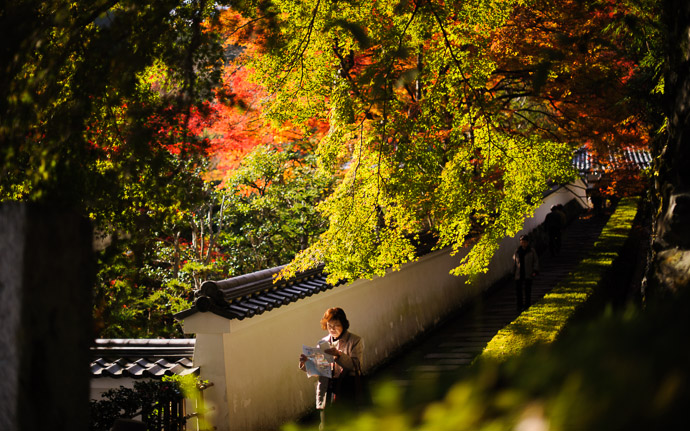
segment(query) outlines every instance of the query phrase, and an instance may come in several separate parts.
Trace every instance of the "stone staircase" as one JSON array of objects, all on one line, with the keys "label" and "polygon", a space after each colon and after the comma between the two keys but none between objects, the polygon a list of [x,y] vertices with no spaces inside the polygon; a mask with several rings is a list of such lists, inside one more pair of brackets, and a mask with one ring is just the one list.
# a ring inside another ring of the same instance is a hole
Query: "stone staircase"
[{"label": "stone staircase", "polygon": [[[407,407],[421,405],[440,398],[451,385],[461,377],[463,372],[498,331],[515,319],[520,314],[516,309],[514,282],[509,279],[496,284],[490,293],[472,303],[403,349],[400,353],[372,372],[370,378],[373,385],[384,381],[393,382],[402,390]],[[573,221],[563,232],[561,253],[553,257],[546,251],[540,255],[541,271],[533,283],[532,294],[532,304],[536,303],[548,292],[571,273],[597,239],[608,218],[606,215],[596,216],[589,211]]]}]

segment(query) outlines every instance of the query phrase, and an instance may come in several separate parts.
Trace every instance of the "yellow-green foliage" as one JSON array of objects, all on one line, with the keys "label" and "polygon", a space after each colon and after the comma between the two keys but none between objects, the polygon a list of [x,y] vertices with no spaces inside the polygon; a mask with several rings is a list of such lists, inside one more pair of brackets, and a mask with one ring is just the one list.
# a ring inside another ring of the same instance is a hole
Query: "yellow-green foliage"
[{"label": "yellow-green foliage", "polygon": [[[547,136],[527,131],[535,124],[543,132],[543,116],[505,114],[505,101],[497,87],[491,34],[506,24],[514,10],[524,5],[524,1],[500,0],[449,2],[343,2],[274,0],[270,4],[276,20],[275,43],[268,43],[261,55],[247,58],[257,79],[270,91],[263,114],[279,122],[299,123],[315,117],[328,124],[328,132],[318,146],[319,165],[330,173],[342,173],[342,180],[318,208],[329,224],[326,230],[288,265],[284,277],[323,263],[330,282],[382,276],[415,258],[416,235],[430,231],[438,236],[437,248],[452,247],[454,252],[471,245],[471,252],[463,257],[453,274],[470,276],[484,272],[499,241],[518,232],[525,216],[533,214],[550,182],[566,184],[576,175],[571,166],[572,148]],[[253,6],[243,12],[256,18]],[[520,104],[526,103],[520,90]]]},{"label": "yellow-green foliage", "polygon": [[535,344],[552,342],[557,336],[577,309],[590,298],[603,274],[613,261],[626,238],[637,210],[636,200],[626,199],[620,202],[588,256],[580,262],[576,269],[567,279],[560,283],[540,301],[499,332],[489,343],[478,359],[489,359],[502,360],[509,356],[514,356],[527,347]]}]

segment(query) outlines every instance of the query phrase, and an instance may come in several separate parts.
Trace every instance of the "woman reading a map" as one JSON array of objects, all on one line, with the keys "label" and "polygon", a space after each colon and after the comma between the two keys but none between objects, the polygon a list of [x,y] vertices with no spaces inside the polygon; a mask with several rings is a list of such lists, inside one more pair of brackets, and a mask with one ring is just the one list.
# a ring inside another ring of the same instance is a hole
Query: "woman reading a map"
[{"label": "woman reading a map", "polygon": [[328,331],[327,335],[319,341],[317,349],[310,349],[304,352],[300,357],[299,365],[300,369],[307,372],[308,376],[318,375],[318,382],[316,388],[316,407],[319,411],[321,420],[320,429],[325,426],[325,417],[324,410],[332,405],[342,406],[347,405],[353,405],[357,403],[359,377],[361,376],[361,366],[364,344],[360,337],[348,331],[349,325],[345,312],[340,308],[328,308],[320,322],[321,328]]}]

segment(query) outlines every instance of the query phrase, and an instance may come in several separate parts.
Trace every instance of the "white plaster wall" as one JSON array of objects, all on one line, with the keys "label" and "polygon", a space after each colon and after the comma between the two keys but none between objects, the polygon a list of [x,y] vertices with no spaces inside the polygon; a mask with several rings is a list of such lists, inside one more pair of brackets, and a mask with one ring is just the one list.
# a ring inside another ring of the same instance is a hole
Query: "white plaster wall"
[{"label": "white plaster wall", "polygon": [[[215,391],[208,390],[204,395],[217,406],[213,422],[219,431],[232,430],[275,430],[288,420],[295,419],[314,405],[314,378],[310,379],[297,367],[302,344],[313,345],[326,333],[319,328],[319,321],[326,309],[335,306],[345,309],[351,324],[350,330],[364,338],[364,370],[368,369],[382,361],[421,332],[428,329],[512,270],[511,256],[517,246],[516,238],[508,238],[503,241],[487,272],[469,286],[463,279],[448,274],[457,265],[462,255],[450,256],[447,250],[432,253],[381,278],[356,281],[245,320],[226,320],[210,313],[196,313],[183,321],[184,332],[197,334],[195,365],[201,366],[201,377],[214,383]],[[524,232],[528,232],[540,224],[553,204],[570,202],[574,195],[562,189],[549,195],[534,216],[525,220]],[[220,348],[225,359],[205,355],[220,355]],[[225,330],[221,338],[216,335]],[[203,334],[216,334],[213,338]]]}]

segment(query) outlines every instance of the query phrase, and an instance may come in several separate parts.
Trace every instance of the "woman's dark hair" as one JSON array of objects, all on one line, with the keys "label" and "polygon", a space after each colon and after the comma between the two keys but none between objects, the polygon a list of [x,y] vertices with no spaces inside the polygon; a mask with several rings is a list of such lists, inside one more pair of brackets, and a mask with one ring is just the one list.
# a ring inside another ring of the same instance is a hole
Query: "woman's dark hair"
[{"label": "woman's dark hair", "polygon": [[349,322],[343,309],[337,307],[333,308],[329,308],[324,314],[320,322],[321,327],[323,330],[327,330],[327,323],[331,320],[338,320],[343,327],[343,331],[346,331],[349,327]]}]

